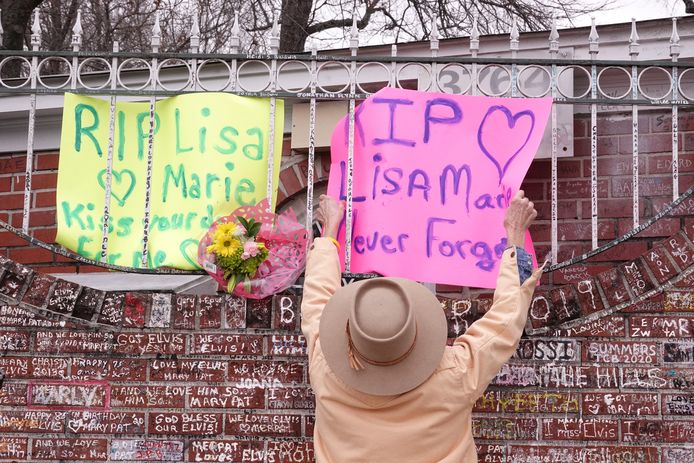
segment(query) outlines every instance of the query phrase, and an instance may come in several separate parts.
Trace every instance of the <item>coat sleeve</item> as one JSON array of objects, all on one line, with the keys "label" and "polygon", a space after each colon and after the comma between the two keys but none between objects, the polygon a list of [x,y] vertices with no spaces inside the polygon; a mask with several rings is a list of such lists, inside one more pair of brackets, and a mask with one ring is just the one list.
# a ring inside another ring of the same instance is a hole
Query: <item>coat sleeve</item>
[{"label": "coat sleeve", "polygon": [[508,248],[502,256],[497,284],[491,308],[483,317],[472,324],[465,333],[455,340],[454,347],[458,363],[461,368],[465,395],[471,401],[476,400],[484,391],[503,365],[512,356],[516,349],[526,323],[527,314],[537,280],[542,273],[542,269],[537,269],[521,286],[517,258],[517,253],[514,248]]},{"label": "coat sleeve", "polygon": [[307,343],[309,363],[312,359],[317,339],[321,314],[324,307],[330,298],[340,286],[341,278],[339,259],[336,246],[328,238],[316,238],[310,249],[307,259],[303,290],[303,295],[301,307],[301,327]]}]

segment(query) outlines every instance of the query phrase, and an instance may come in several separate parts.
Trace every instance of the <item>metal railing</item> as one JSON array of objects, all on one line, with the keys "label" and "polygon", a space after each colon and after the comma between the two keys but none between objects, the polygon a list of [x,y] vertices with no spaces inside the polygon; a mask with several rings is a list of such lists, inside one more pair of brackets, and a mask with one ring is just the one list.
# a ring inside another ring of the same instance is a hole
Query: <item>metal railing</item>
[{"label": "metal railing", "polygon": [[[688,84],[694,80],[694,64],[678,61],[681,49],[676,20],[673,24],[669,45],[669,60],[639,61],[639,38],[634,21],[628,47],[631,60],[598,60],[599,40],[594,21],[588,39],[590,60],[559,59],[559,36],[555,23],[548,37],[549,59],[526,59],[518,57],[520,35],[515,24],[510,34],[510,58],[479,57],[480,36],[475,22],[469,42],[470,57],[439,56],[438,33],[434,27],[429,45],[430,55],[421,57],[399,56],[397,46],[393,44],[390,56],[360,56],[356,19],[352,27],[348,53],[319,54],[315,48],[308,54],[279,55],[279,34],[276,22],[270,36],[270,55],[240,54],[240,24],[234,23],[230,54],[200,53],[197,23],[192,24],[189,53],[160,53],[161,36],[158,18],[152,31],[151,53],[120,52],[117,42],[110,53],[81,52],[82,35],[79,17],[73,31],[71,51],[40,51],[41,35],[37,11],[33,22],[30,51],[0,50],[0,77],[8,66],[23,69],[23,77],[0,78],[0,98],[23,97],[29,101],[23,217],[21,231],[0,220],[0,225],[53,252],[72,257],[80,261],[119,270],[161,273],[178,272],[170,269],[147,269],[150,186],[143,207],[142,268],[119,267],[107,263],[113,154],[114,110],[118,98],[147,98],[150,109],[147,154],[148,177],[151,177],[155,109],[158,97],[210,90],[270,98],[270,141],[273,137],[277,97],[309,104],[308,162],[306,227],[310,229],[313,215],[313,194],[317,105],[319,100],[348,100],[348,176],[346,234],[348,238],[346,268],[349,272],[350,238],[352,227],[352,186],[356,103],[384,86],[413,87],[424,90],[473,95],[525,97],[552,96],[554,103],[551,113],[551,251],[555,269],[567,263],[557,263],[558,243],[558,180],[559,137],[558,112],[560,105],[589,106],[591,239],[593,252],[599,250],[598,241],[598,106],[630,107],[632,122],[632,184],[633,228],[639,231],[654,220],[642,223],[639,213],[639,109],[651,107],[668,107],[672,117],[672,199],[679,198],[678,145],[680,141],[678,119],[680,107],[690,107],[694,101],[694,93]],[[55,245],[38,241],[29,235],[37,99],[50,95],[60,95],[67,92],[108,96],[111,109],[102,232],[101,263],[76,255]],[[657,95],[651,94],[644,83],[655,74],[665,80],[667,90]],[[622,75],[628,83],[616,95],[605,86],[608,76]],[[267,197],[272,195],[274,144],[268,143],[269,151]],[[540,76],[541,85],[530,88],[526,79],[531,73]],[[64,75],[49,75],[45,72],[48,67],[63,69]],[[569,91],[563,83],[566,76],[580,91]],[[491,72],[501,76],[494,85],[485,83]]]}]

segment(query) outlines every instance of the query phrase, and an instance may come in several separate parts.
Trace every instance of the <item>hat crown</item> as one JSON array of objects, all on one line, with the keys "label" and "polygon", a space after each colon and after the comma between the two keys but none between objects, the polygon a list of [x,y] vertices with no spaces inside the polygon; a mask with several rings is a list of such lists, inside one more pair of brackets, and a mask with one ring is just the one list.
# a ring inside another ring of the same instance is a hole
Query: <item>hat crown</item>
[{"label": "hat crown", "polygon": [[353,344],[362,356],[372,361],[379,362],[388,362],[400,358],[412,348],[416,337],[416,320],[407,291],[395,280],[381,279],[374,279],[363,283],[354,298],[349,317],[350,330]]}]

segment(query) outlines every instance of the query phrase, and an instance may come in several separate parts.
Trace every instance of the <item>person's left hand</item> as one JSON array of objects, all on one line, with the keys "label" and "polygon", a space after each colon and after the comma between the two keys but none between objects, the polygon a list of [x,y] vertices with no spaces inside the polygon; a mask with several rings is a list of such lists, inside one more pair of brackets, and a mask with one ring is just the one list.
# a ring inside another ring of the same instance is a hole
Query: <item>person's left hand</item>
[{"label": "person's left hand", "polygon": [[523,190],[519,190],[512,200],[506,212],[504,220],[504,224],[507,234],[507,245],[524,248],[526,235],[527,230],[537,216],[537,212],[534,207],[534,203],[526,197]]},{"label": "person's left hand", "polygon": [[339,225],[343,217],[345,208],[343,201],[338,201],[333,197],[326,195],[321,195],[319,198],[319,206],[315,214],[315,218],[323,226],[323,237],[337,238],[337,236]]}]

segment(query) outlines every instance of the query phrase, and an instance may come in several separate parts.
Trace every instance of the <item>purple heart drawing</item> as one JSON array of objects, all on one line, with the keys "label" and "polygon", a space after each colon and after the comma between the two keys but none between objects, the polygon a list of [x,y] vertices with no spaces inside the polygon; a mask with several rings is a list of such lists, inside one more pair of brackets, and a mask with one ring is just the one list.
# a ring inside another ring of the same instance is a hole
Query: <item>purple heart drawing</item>
[{"label": "purple heart drawing", "polygon": [[[509,166],[516,157],[527,144],[533,132],[535,124],[535,114],[530,110],[520,111],[514,115],[507,107],[500,105],[490,106],[479,127],[477,137],[479,146],[483,152],[495,166],[498,172],[499,178],[499,184],[501,184],[503,178]],[[508,127],[513,130],[517,122],[521,117],[529,117],[531,122],[530,129],[525,139],[522,144],[506,161],[502,166],[500,161],[488,150],[483,141],[483,131],[488,118],[496,111],[500,111],[506,116]]]}]

